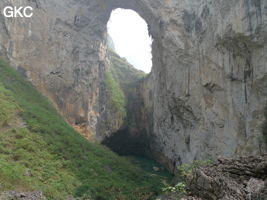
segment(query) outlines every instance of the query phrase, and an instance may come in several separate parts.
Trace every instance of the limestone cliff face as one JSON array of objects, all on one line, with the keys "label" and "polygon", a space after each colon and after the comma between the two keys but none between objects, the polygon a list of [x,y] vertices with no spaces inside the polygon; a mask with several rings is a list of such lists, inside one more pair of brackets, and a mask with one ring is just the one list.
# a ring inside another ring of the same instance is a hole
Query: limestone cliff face
[{"label": "limestone cliff face", "polygon": [[263,112],[266,100],[267,44],[267,6],[266,1],[180,1],[172,6],[175,11],[168,15],[164,15],[165,19],[162,20],[160,47],[154,47],[154,66],[152,77],[154,85],[153,92],[153,129],[152,133],[153,141],[152,148],[171,159],[176,164],[189,162],[195,159],[203,159],[220,155],[231,156],[241,153],[254,153],[263,150],[264,142],[262,135]]},{"label": "limestone cliff face", "polygon": [[149,137],[150,147],[156,157],[161,160],[167,160],[170,166],[199,159],[221,155],[231,156],[235,154],[248,152],[253,153],[259,152],[264,146],[262,136],[261,126],[264,120],[263,109],[266,101],[267,91],[267,2],[262,0],[164,0],[48,0],[42,1],[12,0],[1,0],[0,5],[1,9],[7,4],[20,5],[31,5],[35,8],[33,19],[6,19],[0,15],[0,52],[8,57],[15,66],[24,74],[48,97],[71,124],[78,127],[88,137],[96,138],[100,141],[120,128],[121,124],[111,125],[107,117],[108,110],[104,99],[108,96],[105,92],[104,85],[108,66],[106,42],[106,24],[112,10],[119,7],[132,9],[139,13],[148,23],[150,32],[153,37],[153,70],[149,77],[140,87],[143,91],[144,105],[142,109],[145,113],[147,121],[142,128]]}]

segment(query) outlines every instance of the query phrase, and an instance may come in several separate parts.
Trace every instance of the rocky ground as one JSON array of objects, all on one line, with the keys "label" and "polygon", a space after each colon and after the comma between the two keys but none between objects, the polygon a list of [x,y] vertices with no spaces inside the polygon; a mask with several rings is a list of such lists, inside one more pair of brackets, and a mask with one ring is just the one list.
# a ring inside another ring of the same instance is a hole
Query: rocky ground
[{"label": "rocky ground", "polygon": [[242,157],[235,159],[231,159],[219,158],[216,164],[210,167],[204,167],[196,169],[193,174],[189,187],[192,193],[206,200],[213,200],[217,199],[224,200],[267,200],[267,154],[262,156],[256,156]]},{"label": "rocky ground", "polygon": [[[219,158],[213,165],[206,167],[200,167],[194,170],[192,175],[190,178],[188,186],[188,193],[193,196],[182,198],[182,200],[267,200],[267,154],[259,156],[255,156],[241,157],[233,159],[223,158]],[[42,192],[38,191],[20,193],[13,191],[5,192],[0,193],[0,200],[44,200],[45,198]],[[161,200],[175,200],[177,199],[176,195],[171,194],[167,194],[157,198]]]},{"label": "rocky ground", "polygon": [[20,192],[11,191],[7,192],[0,192],[0,200],[46,200],[46,199],[41,191],[25,192]]},{"label": "rocky ground", "polygon": [[253,199],[258,200],[263,200],[267,199],[267,154],[262,156],[257,156],[241,157],[237,159],[223,159],[225,158],[218,159],[217,163],[210,167],[203,167],[195,170],[194,174],[189,187],[192,193],[204,199],[222,199],[249,200]]},{"label": "rocky ground", "polygon": [[[190,178],[188,186],[188,192],[193,196],[182,198],[182,200],[267,200],[267,155],[263,155],[261,156],[257,156],[241,157],[234,159],[219,158],[216,163],[210,166],[206,167],[200,167],[194,170],[192,175]],[[177,199],[176,195],[171,194],[167,194],[159,199],[164,200],[175,200]]]}]

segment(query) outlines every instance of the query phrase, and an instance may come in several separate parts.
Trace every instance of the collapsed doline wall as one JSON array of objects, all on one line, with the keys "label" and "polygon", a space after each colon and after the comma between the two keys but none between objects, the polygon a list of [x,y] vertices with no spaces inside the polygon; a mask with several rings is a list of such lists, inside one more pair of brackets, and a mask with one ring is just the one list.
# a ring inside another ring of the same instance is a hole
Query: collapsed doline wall
[{"label": "collapsed doline wall", "polygon": [[261,129],[264,118],[263,109],[265,105],[267,93],[267,2],[259,0],[221,0],[217,1],[201,0],[170,0],[166,1],[156,0],[79,0],[49,0],[43,1],[35,0],[31,1],[23,0],[1,0],[0,5],[1,9],[7,5],[30,5],[34,7],[34,16],[30,18],[7,19],[1,14],[0,19],[0,54],[7,57],[16,68],[30,80],[45,95],[51,100],[68,122],[90,139],[101,141],[121,128],[123,120],[112,116],[106,106],[108,99],[105,88],[105,73],[109,66],[107,56],[106,33],[106,25],[112,10],[118,7],[132,9],[139,13],[148,23],[150,33],[154,39],[153,46],[153,68],[149,78],[141,85],[144,105],[139,107],[145,112],[147,122],[140,127],[149,138],[149,148],[155,158],[166,164],[170,170],[176,165],[198,159],[204,159],[218,155],[231,156],[242,153],[257,153],[264,150],[264,142]]}]

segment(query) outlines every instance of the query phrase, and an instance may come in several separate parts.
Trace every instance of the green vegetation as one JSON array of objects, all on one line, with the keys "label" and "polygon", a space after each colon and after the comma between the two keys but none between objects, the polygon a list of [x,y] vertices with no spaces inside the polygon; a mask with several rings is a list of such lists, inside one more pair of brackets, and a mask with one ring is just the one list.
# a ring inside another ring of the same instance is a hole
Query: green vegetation
[{"label": "green vegetation", "polygon": [[111,109],[116,116],[117,117],[123,119],[124,121],[127,115],[126,106],[127,102],[127,98],[132,91],[131,89],[135,84],[146,76],[147,75],[143,72],[136,69],[128,63],[126,59],[121,58],[118,54],[111,49],[109,49],[108,53],[110,61],[111,61],[111,65],[110,69],[106,72],[106,78],[105,83],[106,87],[111,99]]},{"label": "green vegetation", "polygon": [[176,197],[184,197],[182,196],[186,194],[186,184],[184,182],[180,182],[178,183],[174,186],[172,187],[173,186],[169,186],[165,188],[163,188],[163,192],[169,192],[174,193],[178,196]]},{"label": "green vegetation", "polygon": [[185,181],[191,178],[189,177],[192,176],[194,168],[195,169],[201,167],[208,166],[212,164],[212,161],[210,160],[196,160],[191,164],[184,164],[178,167],[179,175],[182,180]]},{"label": "green vegetation", "polygon": [[105,86],[107,90],[108,94],[110,98],[109,110],[111,111],[112,115],[121,120],[121,123],[124,127],[127,123],[127,109],[129,113],[129,108],[128,106],[129,100],[132,100],[133,95],[136,91],[136,86],[140,80],[142,80],[146,75],[145,73],[136,69],[128,63],[126,59],[122,58],[115,52],[111,49],[108,50],[108,56],[111,62],[111,66],[106,73]]},{"label": "green vegetation", "polygon": [[0,124],[1,126],[5,124],[7,124],[7,122],[11,123],[16,118],[17,112],[19,109],[15,102],[10,96],[11,95],[9,91],[5,89],[4,88],[2,84],[0,82],[0,100],[1,98],[0,105]]},{"label": "green vegetation", "polygon": [[197,160],[190,164],[184,164],[178,167],[178,173],[177,173],[175,178],[174,179],[176,183],[172,186],[164,187],[162,190],[163,192],[168,193],[174,194],[177,198],[178,199],[180,199],[184,197],[188,193],[187,190],[188,181],[192,180],[193,170],[200,167],[209,166],[213,163],[212,162],[211,160]]},{"label": "green vegetation", "polygon": [[114,107],[114,111],[118,116],[119,117],[125,118],[126,116],[126,102],[124,94],[120,86],[118,81],[116,80],[115,79],[110,71],[107,71],[106,74],[106,88],[108,89],[110,97],[111,97],[112,104]]},{"label": "green vegetation", "polygon": [[[5,62],[1,60],[0,63],[0,191],[12,190],[21,191],[39,190],[43,191],[46,197],[51,200],[59,200],[64,199],[69,195],[85,199],[112,200],[139,200],[152,199],[162,189],[162,176],[153,174],[146,172],[126,159],[118,156],[114,153],[100,145],[90,143],[73,130],[62,118],[56,111],[46,98],[41,95],[36,89]],[[114,100],[120,106],[125,105],[120,92],[114,94]],[[114,86],[112,78],[110,78],[112,89],[116,89],[117,85]]]},{"label": "green vegetation", "polygon": [[122,58],[112,50],[110,48],[109,51],[109,59],[110,59],[112,64],[111,68],[111,72],[113,76],[120,84],[123,90],[129,87],[129,85],[133,84],[141,80],[146,77],[146,74],[143,72],[134,68],[133,66],[128,63],[126,59]]}]

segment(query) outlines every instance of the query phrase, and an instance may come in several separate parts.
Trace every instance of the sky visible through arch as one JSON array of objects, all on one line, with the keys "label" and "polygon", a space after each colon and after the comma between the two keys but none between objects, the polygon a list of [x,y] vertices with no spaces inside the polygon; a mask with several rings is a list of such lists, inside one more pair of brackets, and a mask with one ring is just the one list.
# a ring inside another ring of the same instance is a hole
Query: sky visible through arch
[{"label": "sky visible through arch", "polygon": [[134,66],[134,67],[147,73],[151,72],[152,64],[152,58],[151,49],[152,39],[153,38],[149,37],[147,24],[135,11],[126,9],[120,9],[120,8],[113,11],[107,26],[108,28],[108,32],[112,39],[115,45],[116,52],[122,57],[126,58],[128,62]]}]

